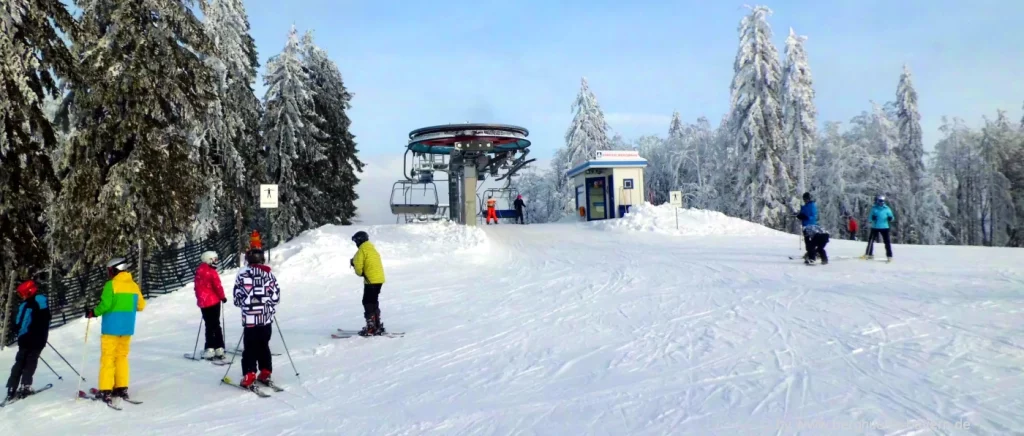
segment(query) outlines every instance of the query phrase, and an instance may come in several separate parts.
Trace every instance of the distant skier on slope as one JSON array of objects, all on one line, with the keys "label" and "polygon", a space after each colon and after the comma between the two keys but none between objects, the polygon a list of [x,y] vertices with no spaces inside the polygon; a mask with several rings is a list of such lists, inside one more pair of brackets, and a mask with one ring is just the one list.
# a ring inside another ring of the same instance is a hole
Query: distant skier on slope
[{"label": "distant skier on slope", "polygon": [[494,199],[492,194],[488,194],[488,199],[486,200],[487,210],[487,214],[486,221],[487,225],[490,225],[490,221],[493,217],[495,224],[498,224],[498,218],[496,212],[496,199]]},{"label": "distant skier on slope", "polygon": [[515,209],[516,217],[516,222],[520,224],[525,224],[523,211],[525,204],[522,198],[522,194],[516,196],[517,197],[513,204]]},{"label": "distant skier on slope", "polygon": [[384,326],[381,321],[379,306],[379,295],[385,280],[384,270],[380,256],[373,244],[369,240],[368,234],[364,231],[359,231],[353,235],[352,240],[358,248],[356,255],[350,260],[350,264],[355,270],[356,275],[364,278],[364,286],[362,303],[364,308],[364,318],[367,325],[357,334],[364,336],[382,335],[386,333]]},{"label": "distant skier on slope", "polygon": [[17,286],[17,292],[22,301],[15,312],[14,329],[17,333],[18,350],[7,384],[7,397],[5,401],[12,401],[18,398],[25,398],[33,393],[32,386],[33,378],[41,353],[47,342],[51,315],[46,296],[37,294],[38,289],[36,283],[31,279]]},{"label": "distant skier on slope", "polygon": [[99,304],[94,308],[86,311],[86,318],[102,317],[101,338],[101,354],[98,387],[100,399],[110,405],[113,396],[128,399],[128,389],[130,369],[128,358],[131,339],[135,331],[136,313],[144,310],[146,303],[139,286],[128,271],[128,261],[123,258],[115,258],[107,263],[108,280],[104,286]]},{"label": "distant skier on slope", "polygon": [[201,310],[205,326],[205,344],[202,358],[221,360],[225,356],[223,332],[220,325],[222,304],[227,302],[220,276],[215,267],[219,259],[216,251],[208,251],[201,254],[201,262],[195,273],[194,286],[198,306]]},{"label": "distant skier on slope", "polygon": [[819,256],[820,257],[822,266],[828,264],[828,257],[825,248],[830,238],[830,233],[814,223],[803,228],[804,237],[808,244],[807,252],[804,257],[805,264],[813,264]]},{"label": "distant skier on slope", "polygon": [[869,222],[871,226],[870,234],[864,258],[867,259],[873,259],[873,246],[876,238],[881,235],[885,245],[887,260],[891,262],[893,256],[890,238],[890,223],[894,221],[894,216],[891,210],[885,203],[885,197],[880,195],[875,198],[875,204],[872,208]]},{"label": "distant skier on slope", "polygon": [[857,222],[852,215],[848,217],[848,224],[849,240],[856,240],[856,235],[858,228]]},{"label": "distant skier on slope", "polygon": [[[805,192],[802,197],[804,203],[796,217],[801,220],[801,225],[805,228],[812,225],[817,225],[818,221],[818,211],[814,200],[809,192]],[[805,233],[804,236],[805,248],[809,253],[811,250],[810,241]]]},{"label": "distant skier on slope", "polygon": [[273,369],[271,352],[269,345],[272,335],[272,325],[277,305],[280,301],[280,290],[276,279],[269,266],[265,265],[264,255],[262,249],[250,249],[246,254],[247,267],[241,270],[236,277],[233,289],[233,304],[241,309],[243,325],[242,381],[239,385],[244,388],[250,388],[255,381],[269,386]]}]

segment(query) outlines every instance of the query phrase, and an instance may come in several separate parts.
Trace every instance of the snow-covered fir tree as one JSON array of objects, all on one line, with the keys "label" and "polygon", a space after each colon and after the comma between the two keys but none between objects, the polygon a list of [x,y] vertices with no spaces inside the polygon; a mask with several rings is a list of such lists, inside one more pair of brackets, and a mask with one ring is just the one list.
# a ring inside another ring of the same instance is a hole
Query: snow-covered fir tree
[{"label": "snow-covered fir tree", "polygon": [[317,127],[325,122],[316,112],[308,75],[303,65],[300,41],[296,30],[293,25],[283,51],[269,60],[264,80],[268,90],[264,98],[265,113],[262,123],[263,140],[268,154],[267,163],[270,180],[279,186],[279,207],[271,213],[274,236],[280,241],[285,241],[312,227],[315,222],[317,203],[325,198],[319,188],[315,177],[308,177],[308,171],[327,158],[323,144],[327,136]]},{"label": "snow-covered fir tree", "polygon": [[871,157],[866,149],[851,142],[840,130],[840,123],[827,121],[819,147],[815,150],[817,166],[809,167],[809,182],[813,187],[819,214],[819,224],[837,235],[841,234],[847,227],[848,218],[852,217],[861,223],[866,216],[873,200],[874,193],[865,186],[870,176]]},{"label": "snow-covered fir tree", "polygon": [[984,117],[985,125],[982,130],[979,150],[981,165],[980,172],[982,197],[979,210],[982,236],[982,244],[990,246],[1004,245],[1009,238],[1008,229],[1013,227],[1016,220],[1016,214],[1012,192],[1013,188],[1011,179],[1007,176],[1009,159],[1013,154],[1013,149],[1017,144],[1019,138],[1018,134],[1013,128],[1005,111],[999,110],[994,121]]},{"label": "snow-covered fir tree", "polygon": [[651,135],[645,135],[636,139],[634,147],[648,162],[648,166],[644,170],[644,181],[646,191],[653,194],[644,198],[656,204],[666,203],[669,199],[668,195],[669,191],[674,190],[678,187],[676,168],[673,161],[672,149],[665,139]]},{"label": "snow-covered fir tree", "polygon": [[0,276],[0,283],[6,283],[13,272],[16,280],[24,280],[41,271],[50,259],[46,240],[45,207],[59,187],[49,155],[58,146],[58,139],[44,106],[59,96],[57,77],[74,78],[75,66],[71,53],[58,33],[77,34],[76,24],[64,4],[57,0],[7,0],[0,8],[0,163]]},{"label": "snow-covered fir tree", "polygon": [[317,173],[324,176],[317,178],[318,190],[324,193],[325,198],[317,201],[322,207],[317,216],[315,225],[332,224],[349,225],[356,212],[355,200],[359,197],[354,189],[359,180],[356,172],[362,172],[363,164],[358,158],[355,137],[350,130],[351,122],[347,114],[352,96],[345,86],[338,66],[330,59],[325,51],[314,44],[311,32],[307,32],[303,39],[304,65],[308,75],[309,87],[313,92],[314,108],[322,122],[318,127],[325,134],[323,145],[327,159],[315,162]]},{"label": "snow-covered fir tree", "polygon": [[262,107],[253,89],[258,61],[255,43],[250,33],[248,18],[241,0],[203,0],[204,28],[213,45],[213,51],[204,59],[212,71],[212,86],[216,94],[195,134],[198,145],[196,149],[198,162],[207,181],[196,228],[201,237],[209,228],[222,223],[223,218],[230,217],[240,237],[239,245],[244,248],[246,223],[254,217],[257,203],[256,188],[264,179],[263,167],[260,156],[259,125]]},{"label": "snow-covered fir tree", "polygon": [[575,115],[565,135],[565,151],[562,164],[565,169],[569,169],[576,162],[595,158],[597,151],[609,149],[611,142],[608,135],[609,127],[606,122],[596,97],[590,89],[586,77],[581,79],[581,88],[572,106]]},{"label": "snow-covered fir tree", "polygon": [[730,131],[737,148],[732,165],[736,179],[733,192],[735,201],[731,211],[743,218],[775,228],[782,228],[792,199],[790,175],[784,160],[787,153],[783,124],[782,95],[782,70],[777,51],[771,42],[772,34],[766,18],[772,13],[768,7],[756,6],[742,21],[739,27],[740,43],[734,66],[735,77],[732,81]]},{"label": "snow-covered fir tree", "polygon": [[898,152],[908,171],[914,186],[925,173],[924,162],[924,149],[917,94],[913,86],[909,67],[904,65],[897,89],[896,112],[899,138],[898,147]]},{"label": "snow-covered fir tree", "polygon": [[817,113],[814,101],[813,83],[806,53],[804,49],[805,36],[797,36],[792,28],[786,42],[786,61],[783,80],[784,98],[785,135],[788,141],[791,168],[797,173],[797,193],[807,192],[806,175],[806,168],[813,166],[814,148],[814,141],[817,136],[816,129],[816,119]]},{"label": "snow-covered fir tree", "polygon": [[68,173],[53,209],[54,242],[64,259],[74,259],[75,267],[98,264],[113,256],[124,256],[141,241],[148,247],[161,247],[184,236],[190,228],[203,180],[190,154],[192,148],[188,137],[212,96],[210,72],[196,53],[208,53],[213,49],[201,23],[191,11],[192,2],[177,0],[150,0],[134,2],[116,2],[108,0],[82,0],[81,30],[71,37],[80,63],[81,79],[71,83],[76,111],[76,130],[68,149]]}]

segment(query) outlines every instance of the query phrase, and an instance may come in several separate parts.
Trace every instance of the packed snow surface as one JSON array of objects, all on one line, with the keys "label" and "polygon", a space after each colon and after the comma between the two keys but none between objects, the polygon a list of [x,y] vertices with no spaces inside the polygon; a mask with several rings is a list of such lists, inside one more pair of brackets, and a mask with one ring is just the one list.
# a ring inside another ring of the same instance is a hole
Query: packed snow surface
[{"label": "packed snow surface", "polygon": [[785,234],[775,230],[737,218],[727,216],[720,212],[697,209],[688,209],[676,208],[668,204],[654,206],[648,203],[632,206],[630,213],[621,219],[594,221],[591,225],[602,230],[654,232],[671,235],[696,236],[721,235],[746,235],[777,236]]},{"label": "packed snow surface", "polygon": [[[327,227],[310,232],[270,254],[283,291],[277,318],[299,376],[285,355],[274,358],[274,378],[288,390],[266,399],[218,383],[227,368],[182,358],[193,350],[201,317],[191,288],[152,300],[139,319],[131,350],[131,394],[146,403],[115,411],[93,401],[76,401],[73,373],[48,349],[42,356],[65,377],[60,382],[41,364],[35,384],[55,383],[55,388],[0,410],[0,434],[178,435],[211,432],[227,435],[294,435],[549,434],[553,435],[944,434],[1013,434],[1024,429],[1024,249],[895,246],[895,263],[859,260],[865,243],[834,240],[828,247],[833,262],[810,267],[787,257],[799,254],[799,238],[738,223],[711,213],[688,212],[679,218],[698,234],[733,233],[741,235],[675,236],[627,229],[663,229],[664,212],[657,208],[638,208],[633,218],[601,224],[501,225],[471,229],[443,224],[370,227],[369,231],[385,262],[387,281],[380,296],[384,325],[405,337],[330,339],[335,328],[357,329],[362,325],[361,282],[347,265],[355,249],[349,238],[357,227]],[[86,349],[83,388],[95,386],[99,354],[99,325],[94,321],[84,349],[85,319],[52,331],[50,341],[76,366]],[[239,310],[227,307],[227,342],[233,348],[241,332]],[[0,366],[10,367],[16,350],[0,351]],[[286,353],[276,329],[270,348]],[[241,368],[236,360],[229,375],[238,381]],[[635,225],[645,216],[654,216],[651,227]],[[229,288],[235,271],[226,271],[222,279]]]}]

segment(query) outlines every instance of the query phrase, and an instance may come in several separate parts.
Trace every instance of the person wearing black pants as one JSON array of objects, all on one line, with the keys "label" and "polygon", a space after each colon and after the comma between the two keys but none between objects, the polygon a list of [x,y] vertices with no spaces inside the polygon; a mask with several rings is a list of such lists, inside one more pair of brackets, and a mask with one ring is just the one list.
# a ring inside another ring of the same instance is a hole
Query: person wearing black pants
[{"label": "person wearing black pants", "polygon": [[894,220],[894,216],[891,210],[885,203],[886,200],[884,196],[878,195],[875,200],[875,204],[872,208],[870,218],[871,228],[864,259],[873,259],[873,247],[877,237],[881,236],[885,245],[887,260],[891,263],[893,255],[890,238],[890,225]]},{"label": "person wearing black pants", "polygon": [[517,195],[517,199],[514,202],[514,207],[516,215],[516,222],[519,224],[525,224],[523,211],[525,204],[522,199],[522,195]]},{"label": "person wearing black pants", "polygon": [[38,293],[38,287],[32,279],[18,285],[17,292],[23,301],[18,307],[15,313],[14,329],[17,333],[18,351],[6,386],[7,392],[6,401],[26,397],[34,392],[31,386],[40,355],[47,342],[51,315],[47,297]]},{"label": "person wearing black pants", "polygon": [[244,328],[244,336],[243,340],[244,346],[241,363],[243,374],[255,374],[258,370],[261,374],[265,374],[269,377],[273,370],[272,365],[272,355],[269,346],[269,342],[273,336],[272,324],[266,324],[253,327],[248,327]]},{"label": "person wearing black pants", "polygon": [[383,284],[364,284],[364,288],[362,300],[362,304],[364,308],[364,319],[371,319],[380,316],[379,303],[379,297]]},{"label": "person wearing black pants", "polygon": [[[223,348],[225,347],[223,335],[223,331],[220,325],[220,320],[221,304],[217,304],[206,308],[200,308],[205,325],[205,349],[221,350],[219,357],[223,357]],[[203,358],[210,358],[205,356]]]},{"label": "person wearing black pants", "polygon": [[27,389],[31,387],[33,378],[43,348],[35,348],[19,347],[7,384],[8,392],[8,398],[14,398],[18,393],[19,382],[26,388],[21,394],[23,397],[30,393]]},{"label": "person wearing black pants", "polygon": [[892,258],[893,256],[890,238],[890,229],[879,229],[873,228],[871,231],[866,252],[866,257],[873,257],[873,246],[878,236],[880,236],[884,242],[885,249],[887,258]]}]

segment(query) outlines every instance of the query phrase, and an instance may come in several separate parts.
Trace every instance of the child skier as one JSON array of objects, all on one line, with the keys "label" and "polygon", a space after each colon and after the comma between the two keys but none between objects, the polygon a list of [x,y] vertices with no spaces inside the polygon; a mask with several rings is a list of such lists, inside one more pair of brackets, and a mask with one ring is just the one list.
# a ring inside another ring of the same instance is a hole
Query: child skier
[{"label": "child skier", "polygon": [[803,231],[805,239],[808,243],[807,252],[804,257],[805,263],[809,265],[814,263],[817,257],[820,257],[822,266],[828,264],[828,259],[827,254],[824,248],[830,240],[830,233],[815,224],[804,227]]},{"label": "child skier", "polygon": [[[810,193],[806,191],[802,196],[804,203],[801,207],[800,212],[796,215],[801,221],[802,228],[813,225],[817,225],[818,217],[818,213],[816,205]],[[811,250],[810,241],[805,233],[805,248],[809,253]]]},{"label": "child skier", "polygon": [[240,386],[248,389],[257,381],[264,385],[270,385],[272,372],[272,356],[269,344],[272,334],[272,324],[280,298],[280,292],[276,278],[265,262],[263,251],[259,249],[251,249],[246,255],[247,267],[241,270],[236,278],[233,290],[233,304],[241,309],[244,330],[243,335],[244,348],[241,361],[243,376]]},{"label": "child skier", "polygon": [[47,342],[51,316],[46,296],[37,294],[38,289],[34,281],[28,280],[18,286],[17,292],[23,301],[17,308],[14,327],[17,332],[17,340],[19,348],[7,384],[7,401],[27,397],[33,393],[31,386],[40,355]]},{"label": "child skier", "polygon": [[875,204],[872,208],[869,222],[871,226],[870,234],[864,259],[873,259],[873,247],[876,237],[881,235],[885,245],[887,261],[891,262],[893,256],[890,238],[890,222],[894,221],[894,216],[891,210],[885,203],[885,197],[880,195],[875,198]]},{"label": "child skier", "polygon": [[215,268],[219,259],[217,253],[213,251],[208,251],[201,254],[201,262],[196,272],[194,283],[197,304],[201,311],[205,326],[205,344],[202,358],[209,360],[224,360],[224,343],[223,332],[220,325],[221,305],[227,301],[219,274]]},{"label": "child skier", "polygon": [[362,302],[364,309],[364,317],[367,325],[357,334],[364,336],[382,335],[386,332],[380,318],[379,302],[378,298],[385,280],[384,271],[380,256],[373,245],[369,240],[368,234],[362,230],[353,235],[352,240],[358,248],[356,255],[350,262],[355,270],[356,275],[364,278],[364,290]]},{"label": "child skier", "polygon": [[143,311],[146,305],[139,286],[133,279],[131,273],[127,271],[129,263],[123,258],[116,258],[107,263],[108,280],[104,286],[99,304],[94,308],[86,311],[86,318],[102,317],[101,338],[101,358],[99,376],[99,397],[109,404],[114,396],[128,399],[129,367],[128,355],[130,350],[130,342],[135,329],[136,312]]}]

